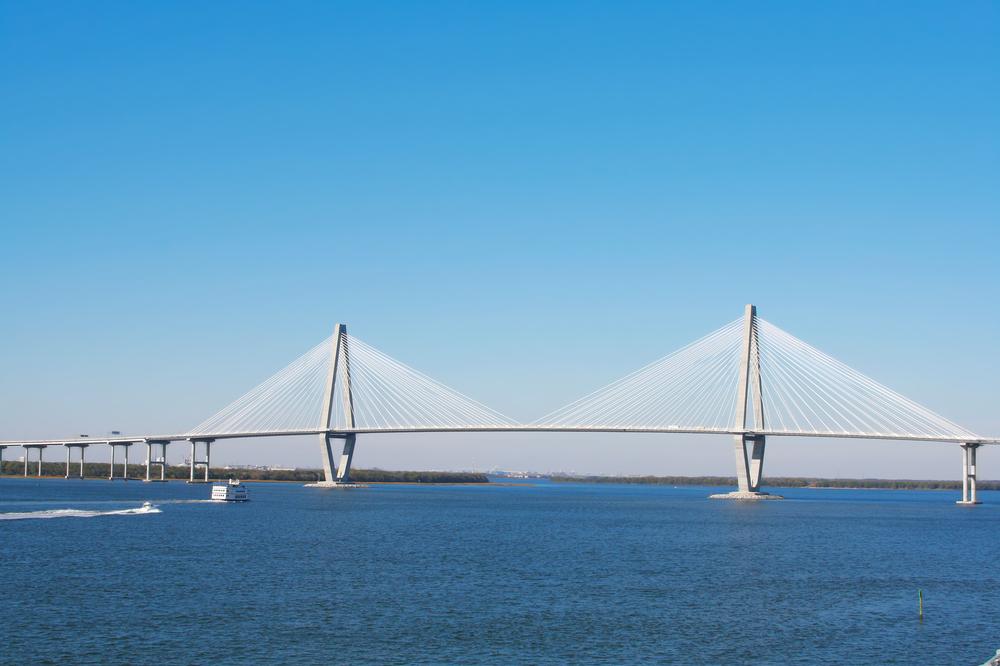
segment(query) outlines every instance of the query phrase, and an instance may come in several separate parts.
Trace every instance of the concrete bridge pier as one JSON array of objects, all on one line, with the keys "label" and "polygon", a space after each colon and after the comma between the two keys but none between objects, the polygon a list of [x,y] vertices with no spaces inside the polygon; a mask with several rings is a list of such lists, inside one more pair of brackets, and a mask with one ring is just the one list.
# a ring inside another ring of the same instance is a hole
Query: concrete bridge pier
[{"label": "concrete bridge pier", "polygon": [[758,493],[762,477],[766,438],[762,435],[743,434],[736,437],[737,474],[738,488],[739,493]]},{"label": "concrete bridge pier", "polygon": [[353,433],[346,435],[341,457],[337,470],[337,483],[343,484],[350,483],[350,472],[355,446],[356,438],[356,434]]},{"label": "concrete bridge pier", "polygon": [[976,464],[976,454],[980,444],[967,443],[961,445],[963,452],[962,493],[962,500],[955,504],[970,506],[982,503],[977,498],[977,494],[976,479],[977,475]]},{"label": "concrete bridge pier", "polygon": [[2,474],[3,462],[3,458],[4,452],[7,447],[6,445],[0,445],[0,474]]},{"label": "concrete bridge pier", "polygon": [[[324,470],[324,480],[316,483],[305,484],[309,487],[328,487],[351,488],[365,487],[366,485],[352,482],[350,478],[350,474],[356,442],[356,433],[326,433],[321,436],[322,455]],[[344,441],[339,463],[335,462],[333,444],[332,439],[343,439]]]},{"label": "concrete bridge pier", "polygon": [[[166,448],[170,441],[163,441],[147,440],[146,475],[145,482],[155,482],[153,481],[165,482],[166,458]],[[160,479],[151,479],[151,466],[155,464],[160,466]],[[159,458],[153,459],[153,450],[155,446],[160,446],[160,454]]]},{"label": "concrete bridge pier", "polygon": [[[196,483],[195,476],[195,468],[199,466],[204,466],[204,483],[209,482],[210,468],[210,457],[211,445],[214,439],[190,439],[191,446],[190,467],[190,477],[188,483]],[[201,461],[197,460],[197,446],[198,442],[204,443],[205,458]]]},{"label": "concrete bridge pier", "polygon": [[65,478],[71,478],[71,453],[73,448],[79,448],[80,453],[79,468],[79,473],[77,478],[83,479],[84,477],[85,451],[89,444],[77,443],[68,443],[64,445],[66,449],[66,463]]},{"label": "concrete bridge pier", "polygon": [[762,479],[766,439],[764,435],[745,433],[734,437],[738,489],[734,492],[710,495],[711,499],[759,500],[766,499],[783,499],[779,496],[760,491],[760,487]]},{"label": "concrete bridge pier", "polygon": [[[129,451],[134,442],[109,442],[111,449],[111,457],[109,475],[109,480],[113,480],[117,478],[128,481],[128,465]],[[116,477],[115,473],[116,451],[119,446],[124,449],[124,457],[121,477]]]},{"label": "concrete bridge pier", "polygon": [[29,468],[30,452],[33,448],[38,451],[37,471],[37,476],[41,478],[42,474],[43,452],[47,445],[37,444],[23,446],[25,452],[24,459],[24,476],[27,477]]}]

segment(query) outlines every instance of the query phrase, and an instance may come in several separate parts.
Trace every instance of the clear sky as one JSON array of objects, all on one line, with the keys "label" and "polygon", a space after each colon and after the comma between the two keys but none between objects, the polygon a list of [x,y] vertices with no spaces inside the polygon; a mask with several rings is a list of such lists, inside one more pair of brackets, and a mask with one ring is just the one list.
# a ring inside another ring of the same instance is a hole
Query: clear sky
[{"label": "clear sky", "polygon": [[[740,316],[745,302],[786,330],[976,432],[1000,436],[1000,196],[1000,5],[994,2],[793,2],[642,3],[304,3],[0,3],[0,439],[77,433],[175,431],[193,426],[326,336],[337,321],[374,346],[518,419],[531,420]],[[729,438],[489,435],[387,437],[359,441],[357,465],[391,468],[520,468],[667,474],[734,473]],[[958,478],[960,453],[947,445],[785,440],[769,446],[767,473]],[[314,440],[219,444],[214,455],[221,462],[318,465]],[[981,458],[982,477],[1000,478],[1000,453]]]}]

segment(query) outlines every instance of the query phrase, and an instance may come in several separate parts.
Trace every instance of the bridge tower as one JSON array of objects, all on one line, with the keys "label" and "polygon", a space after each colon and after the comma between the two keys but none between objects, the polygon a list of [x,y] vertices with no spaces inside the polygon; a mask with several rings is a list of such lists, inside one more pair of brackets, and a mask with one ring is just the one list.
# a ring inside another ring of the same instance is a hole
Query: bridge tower
[{"label": "bridge tower", "polygon": [[[759,432],[765,429],[756,306],[747,303],[744,316],[744,333],[740,349],[741,355],[737,393],[735,421],[735,429],[742,432],[734,436],[738,491],[711,496],[712,498],[733,499],[780,499],[780,496],[768,494],[759,490],[762,477],[766,438]],[[748,403],[752,403],[752,415],[748,407]],[[748,416],[753,418],[748,424]]]},{"label": "bridge tower", "polygon": [[[356,485],[350,482],[350,472],[356,441],[356,434],[351,431],[355,428],[353,399],[351,387],[350,356],[346,324],[337,324],[333,332],[330,357],[322,407],[321,428],[325,431],[319,435],[324,472],[324,481],[309,485],[332,487],[350,487]],[[329,431],[334,417],[334,405],[337,383],[339,379],[345,432],[339,433]],[[344,439],[339,464],[334,463],[333,439]]]}]

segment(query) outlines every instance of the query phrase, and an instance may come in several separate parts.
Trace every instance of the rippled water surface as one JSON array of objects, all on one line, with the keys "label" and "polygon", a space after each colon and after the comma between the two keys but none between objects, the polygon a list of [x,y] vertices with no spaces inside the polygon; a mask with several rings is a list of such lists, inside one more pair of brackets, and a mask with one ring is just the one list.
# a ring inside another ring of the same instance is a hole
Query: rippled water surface
[{"label": "rippled water surface", "polygon": [[[0,549],[4,586],[0,601],[0,660],[4,663],[395,663],[700,663],[980,664],[1000,646],[1000,495],[984,492],[985,505],[970,509],[954,506],[954,492],[785,490],[786,501],[740,504],[705,499],[713,489],[559,484],[476,487],[381,486],[347,491],[308,489],[294,484],[249,484],[252,501],[244,505],[205,503],[210,489],[200,484],[0,479]],[[917,588],[924,589],[925,619],[917,618]],[[70,519],[39,519],[67,509],[78,513]],[[148,499],[159,511],[132,511]]]}]

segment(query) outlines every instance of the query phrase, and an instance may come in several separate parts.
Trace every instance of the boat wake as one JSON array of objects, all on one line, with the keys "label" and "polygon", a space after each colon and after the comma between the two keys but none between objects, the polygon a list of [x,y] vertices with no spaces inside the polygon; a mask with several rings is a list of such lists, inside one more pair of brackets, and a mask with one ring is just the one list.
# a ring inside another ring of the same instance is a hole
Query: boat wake
[{"label": "boat wake", "polygon": [[108,511],[98,511],[78,509],[59,509],[24,512],[18,512],[0,513],[0,521],[9,520],[49,519],[58,518],[90,518],[106,516],[137,515],[144,515],[161,513],[160,509],[146,502],[142,507],[128,509]]}]

